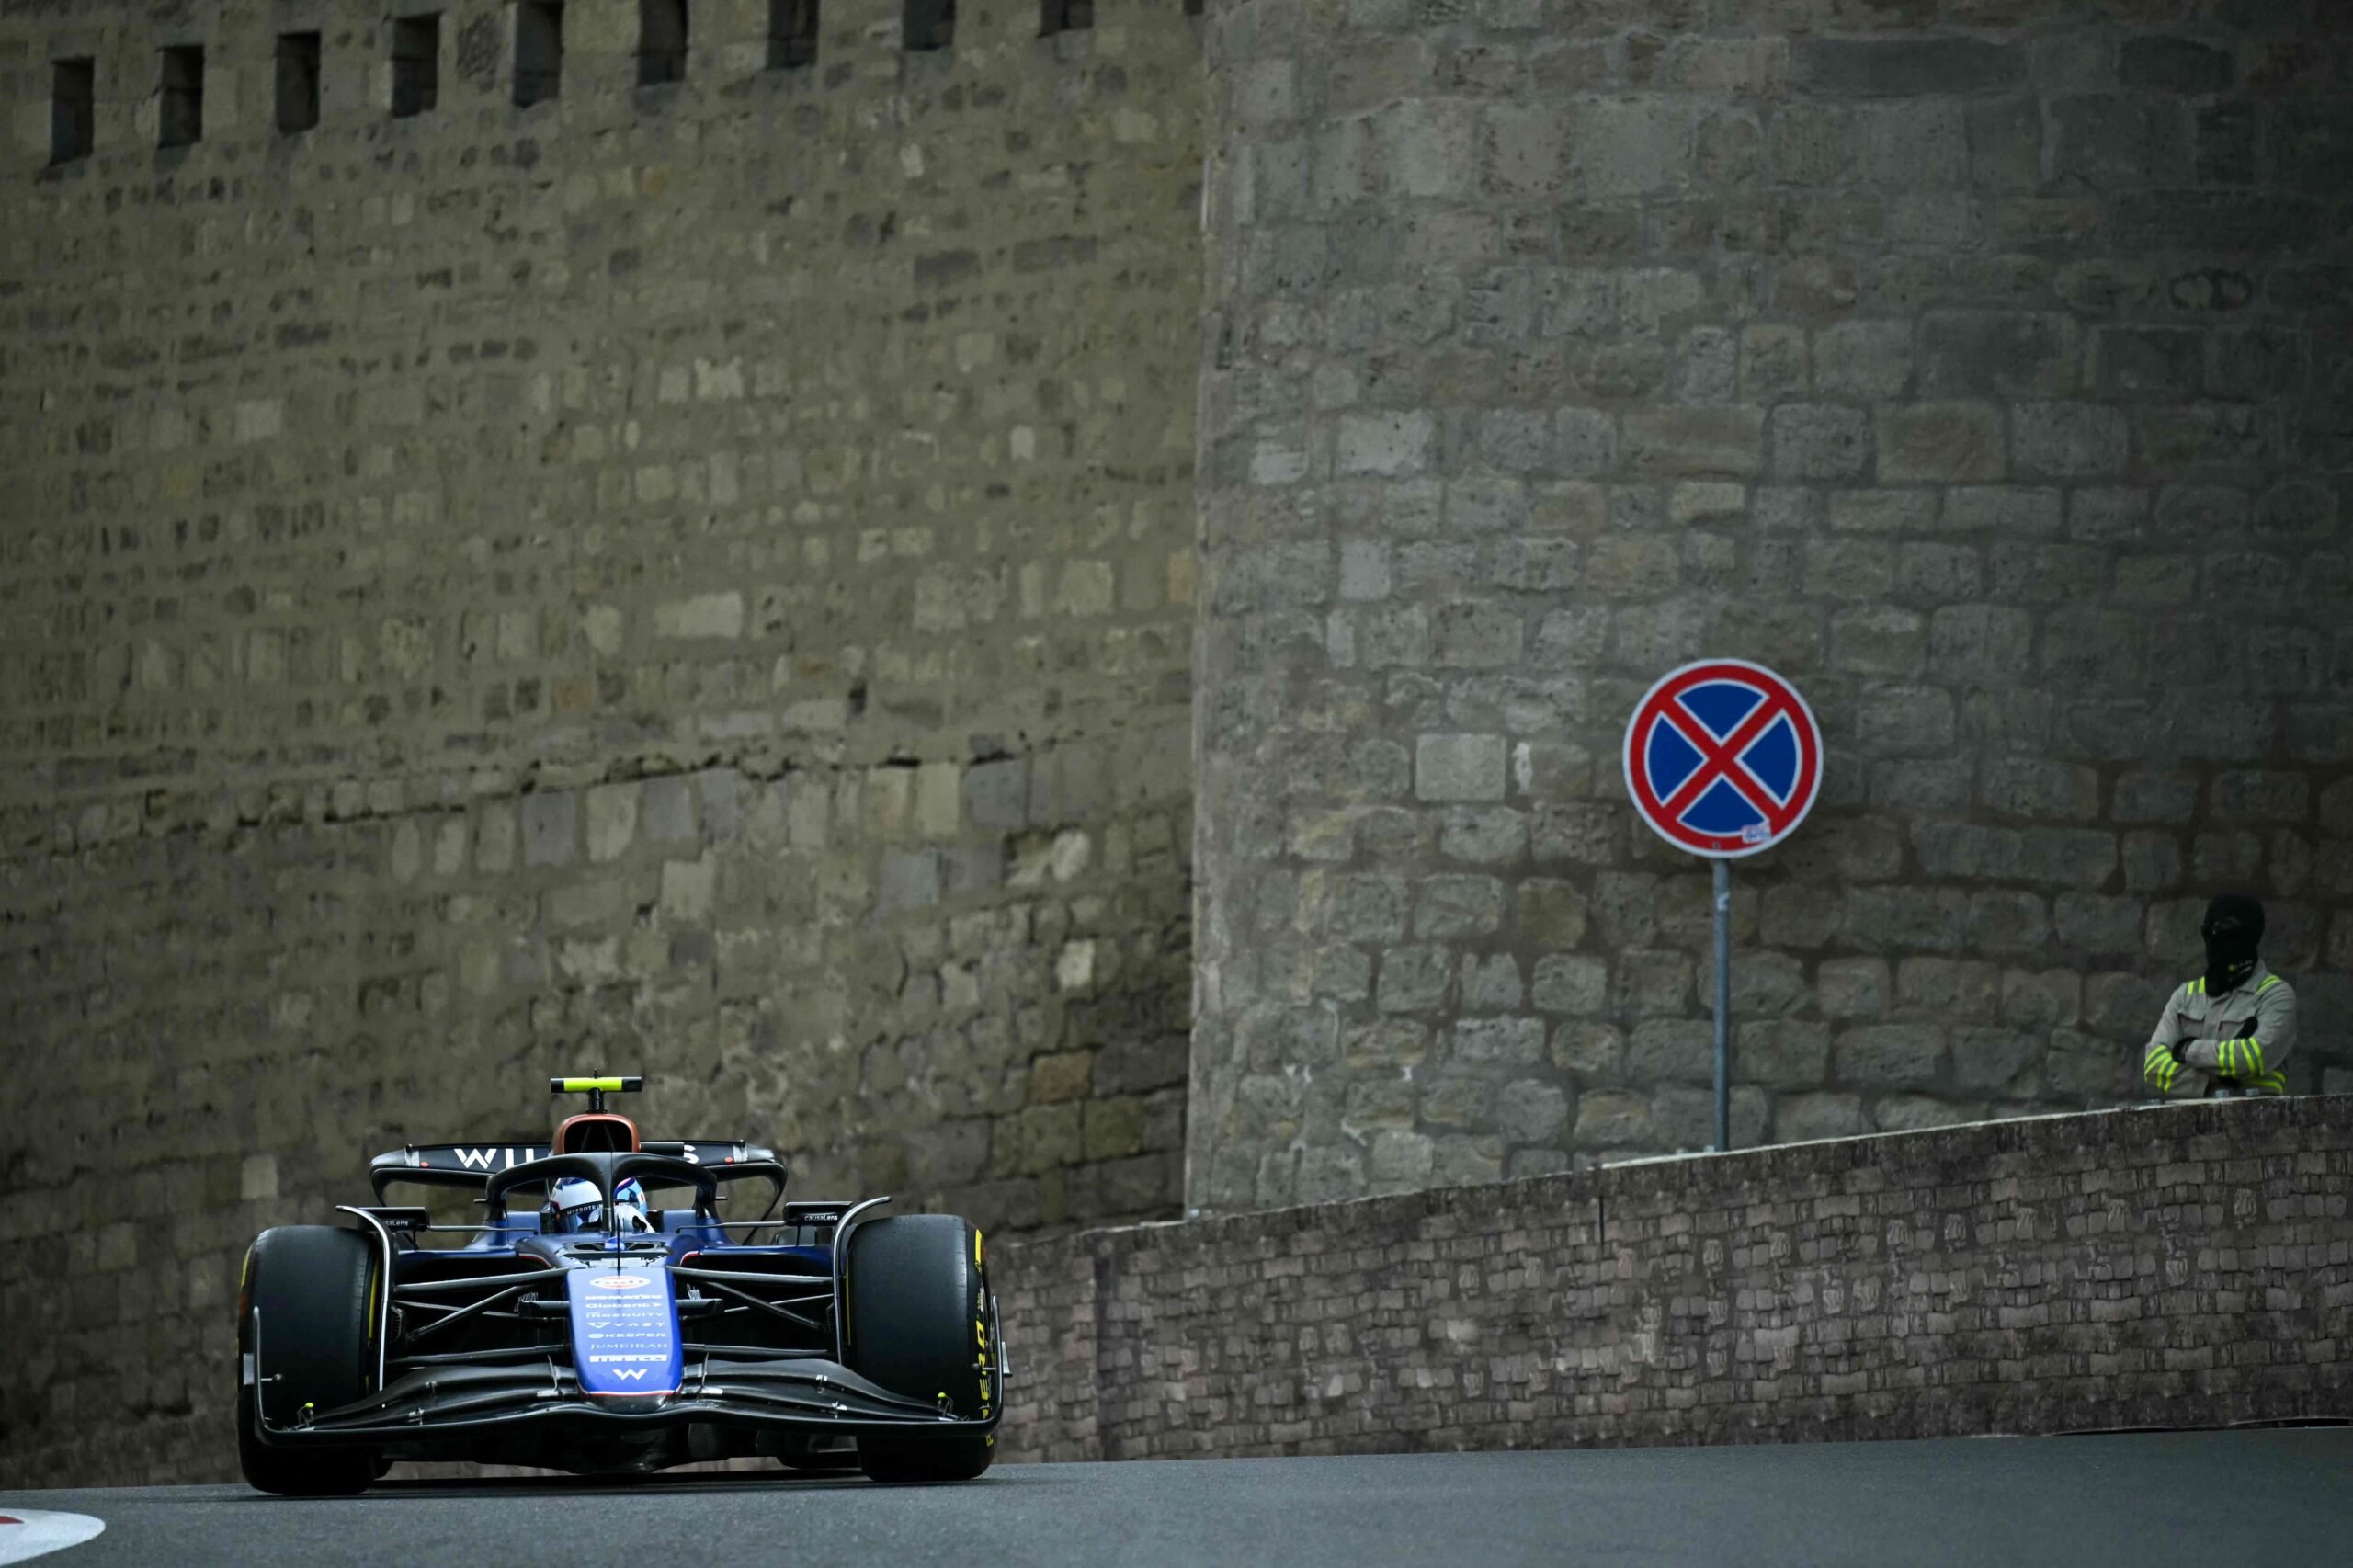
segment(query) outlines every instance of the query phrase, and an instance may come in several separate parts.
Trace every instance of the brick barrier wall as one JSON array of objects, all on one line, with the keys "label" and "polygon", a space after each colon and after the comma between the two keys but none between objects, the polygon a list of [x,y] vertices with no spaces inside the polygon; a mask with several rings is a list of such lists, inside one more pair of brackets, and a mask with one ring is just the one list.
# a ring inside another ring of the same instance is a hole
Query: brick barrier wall
[{"label": "brick barrier wall", "polygon": [[1056,1460],[1902,1437],[2353,1415],[2353,1096],[2056,1117],[1622,1165],[1510,1183],[1075,1235],[1003,1248],[993,1256],[1016,1380],[1007,1411],[1008,1458]]}]

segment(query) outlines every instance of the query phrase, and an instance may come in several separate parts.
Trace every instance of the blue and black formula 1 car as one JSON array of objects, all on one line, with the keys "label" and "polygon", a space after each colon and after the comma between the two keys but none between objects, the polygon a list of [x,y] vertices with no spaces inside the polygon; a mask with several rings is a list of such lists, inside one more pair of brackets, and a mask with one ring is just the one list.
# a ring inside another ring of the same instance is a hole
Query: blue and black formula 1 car
[{"label": "blue and black formula 1 car", "polygon": [[[971,1480],[990,1464],[1006,1374],[980,1232],[953,1215],[870,1217],[881,1202],[782,1202],[788,1173],[769,1151],[742,1142],[643,1142],[631,1119],[605,1110],[605,1095],[641,1088],[638,1077],[551,1079],[555,1093],[587,1092],[591,1109],[563,1121],[550,1142],[411,1145],[371,1162],[376,1204],[341,1208],[349,1225],[280,1226],[262,1233],[246,1257],[238,1301],[240,1460],[249,1483],[283,1495],[359,1492],[398,1460],[472,1460],[600,1473],[642,1473],[682,1463],[765,1454],[795,1470],[859,1469],[877,1481]],[[429,1208],[386,1206],[397,1187],[459,1187],[483,1207],[480,1224],[435,1224]],[[754,1220],[719,1218],[738,1183],[766,1188],[767,1208]],[[429,1233],[466,1233],[463,1244],[427,1244]],[[648,1193],[672,1195],[682,1207],[654,1207]]]}]

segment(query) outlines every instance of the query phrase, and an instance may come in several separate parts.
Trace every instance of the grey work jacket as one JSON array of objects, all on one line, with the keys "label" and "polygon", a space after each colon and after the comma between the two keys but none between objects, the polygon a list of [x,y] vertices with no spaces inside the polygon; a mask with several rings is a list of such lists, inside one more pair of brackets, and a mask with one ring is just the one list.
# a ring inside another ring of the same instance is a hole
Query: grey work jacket
[{"label": "grey work jacket", "polygon": [[2161,1093],[2179,1096],[2203,1096],[2217,1083],[2245,1091],[2276,1094],[2285,1093],[2284,1064],[2295,1042],[2296,1002],[2292,987],[2258,960],[2249,977],[2226,994],[2209,995],[2202,977],[2175,990],[2144,1051],[2143,1080]]}]

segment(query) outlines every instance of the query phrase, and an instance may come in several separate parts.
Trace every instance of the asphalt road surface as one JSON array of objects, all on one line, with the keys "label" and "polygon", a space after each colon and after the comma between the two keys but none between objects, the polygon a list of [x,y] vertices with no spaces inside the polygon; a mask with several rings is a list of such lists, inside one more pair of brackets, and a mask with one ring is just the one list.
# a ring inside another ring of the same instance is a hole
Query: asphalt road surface
[{"label": "asphalt road surface", "polygon": [[1484,1564],[1867,1565],[2052,1564],[2320,1565],[2353,1562],[2353,1428],[2017,1439],[1002,1467],[965,1486],[877,1486],[858,1481],[726,1476],[612,1484],[569,1480],[393,1483],[357,1500],[271,1500],[235,1486],[0,1494],[0,1506],[78,1512],[105,1520],[103,1535],[41,1561],[70,1568],[199,1562],[307,1568],[341,1564],[689,1568],[709,1563],[913,1565],[1279,1564],[1297,1568],[1365,1568],[1382,1563]]}]

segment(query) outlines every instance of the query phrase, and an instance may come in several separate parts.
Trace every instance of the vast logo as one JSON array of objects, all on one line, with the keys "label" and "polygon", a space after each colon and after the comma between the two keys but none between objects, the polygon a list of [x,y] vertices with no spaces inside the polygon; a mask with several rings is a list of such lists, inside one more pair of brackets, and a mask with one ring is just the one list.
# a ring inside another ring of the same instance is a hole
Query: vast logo
[{"label": "vast logo", "polygon": [[598,1277],[590,1282],[597,1288],[618,1290],[631,1290],[644,1288],[652,1282],[643,1275],[632,1274],[617,1274]]}]

